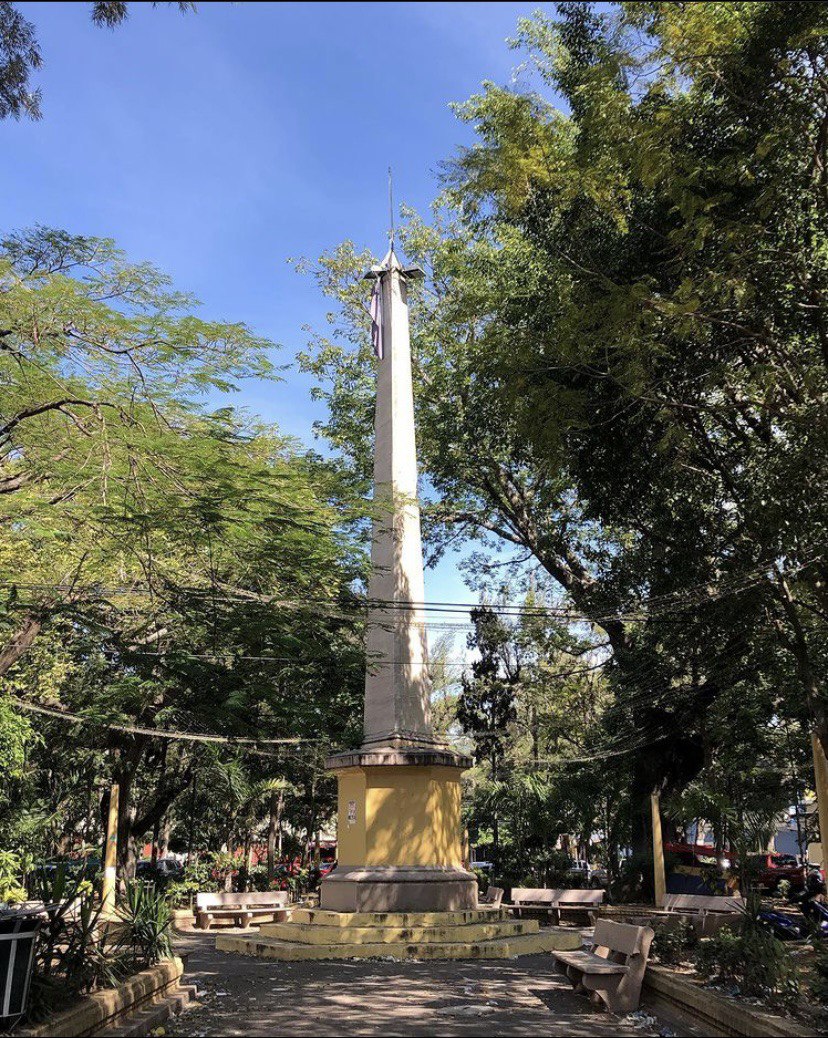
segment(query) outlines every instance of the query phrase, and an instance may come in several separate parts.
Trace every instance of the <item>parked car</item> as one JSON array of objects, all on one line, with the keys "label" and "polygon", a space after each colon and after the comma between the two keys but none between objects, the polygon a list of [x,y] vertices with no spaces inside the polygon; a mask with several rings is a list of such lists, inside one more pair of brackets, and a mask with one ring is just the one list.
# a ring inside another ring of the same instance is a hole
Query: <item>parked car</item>
[{"label": "parked car", "polygon": [[772,852],[765,852],[761,854],[748,855],[747,862],[749,869],[755,876],[755,880],[759,886],[770,892],[776,891],[781,881],[789,881],[792,890],[800,890],[804,888],[809,869],[808,864],[802,864],[795,855]]},{"label": "parked car", "polygon": [[567,874],[572,876],[581,878],[586,882],[588,882],[591,870],[589,862],[583,859],[574,859],[570,858]]},{"label": "parked car", "polygon": [[34,866],[32,873],[51,883],[61,873],[67,882],[73,882],[82,878],[94,880],[100,871],[101,867],[101,860],[96,856],[89,855],[76,857],[58,857],[49,859]]},{"label": "parked car", "polygon": [[154,867],[150,858],[139,861],[136,865],[136,878],[157,881],[163,883],[177,881],[183,877],[184,869],[183,865],[173,858],[160,858],[156,862]]},{"label": "parked car", "polygon": [[570,859],[570,866],[567,871],[567,875],[581,882],[585,887],[598,888],[606,886],[608,879],[608,875],[605,869],[597,866],[593,866],[587,861],[583,859]]},{"label": "parked car", "polygon": [[597,866],[591,870],[589,883],[590,887],[598,889],[603,888],[607,888],[609,884],[609,874],[605,867]]}]

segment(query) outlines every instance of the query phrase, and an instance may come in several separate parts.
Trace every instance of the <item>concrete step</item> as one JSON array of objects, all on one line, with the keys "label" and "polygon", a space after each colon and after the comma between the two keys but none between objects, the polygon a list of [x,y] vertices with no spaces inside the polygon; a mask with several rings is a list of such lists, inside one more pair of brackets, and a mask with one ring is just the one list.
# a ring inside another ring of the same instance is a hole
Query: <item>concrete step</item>
[{"label": "concrete step", "polygon": [[164,997],[151,1002],[128,1014],[116,1023],[98,1032],[99,1038],[143,1038],[162,1026],[167,1020],[185,1011],[196,996],[196,988],[192,985],[179,985],[176,989]]},{"label": "concrete step", "polygon": [[449,912],[399,913],[372,913],[364,912],[348,913],[317,909],[294,909],[291,915],[290,922],[309,923],[345,927],[357,926],[420,927],[506,921],[512,918],[505,909],[469,910]]},{"label": "concrete step", "polygon": [[253,935],[216,935],[216,950],[276,960],[293,961],[336,959],[388,958],[395,959],[505,959],[524,954],[535,954],[556,950],[573,950],[581,946],[578,931],[559,928],[549,928],[535,933],[478,941],[428,942],[391,942],[310,944]]},{"label": "concrete step", "polygon": [[468,943],[537,933],[540,929],[537,920],[504,920],[491,922],[475,922],[428,926],[344,926],[328,925],[318,922],[305,923],[294,921],[283,923],[261,924],[258,936],[309,944],[414,943],[448,943],[463,942]]}]

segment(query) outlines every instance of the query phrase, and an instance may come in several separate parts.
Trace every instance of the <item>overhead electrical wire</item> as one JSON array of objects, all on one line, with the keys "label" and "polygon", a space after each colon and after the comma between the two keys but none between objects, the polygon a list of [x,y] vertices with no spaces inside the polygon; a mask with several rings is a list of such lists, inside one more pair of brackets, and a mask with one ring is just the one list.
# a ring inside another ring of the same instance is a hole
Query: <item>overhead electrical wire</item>
[{"label": "overhead electrical wire", "polygon": [[[207,598],[214,602],[301,608],[310,606],[316,609],[325,608],[346,619],[350,618],[349,611],[392,610],[403,612],[439,613],[445,615],[468,614],[480,608],[487,608],[501,616],[518,618],[527,617],[562,619],[573,623],[600,624],[614,621],[652,622],[696,605],[705,604],[741,593],[763,582],[767,578],[768,566],[711,587],[710,581],[684,589],[622,605],[615,609],[590,615],[562,606],[528,606],[522,603],[491,602],[421,601],[404,601],[362,598],[349,603],[307,596],[291,596],[283,598],[246,592],[217,591],[208,587],[193,587],[177,589],[182,593]],[[63,593],[94,593],[100,595],[159,595],[158,590],[142,586],[135,587],[123,586],[112,588],[101,585],[53,584],[6,581],[0,583],[2,587]],[[823,556],[817,556],[802,563],[788,573],[797,573],[821,560]],[[419,621],[425,626],[445,626],[447,621]]]},{"label": "overhead electrical wire", "polygon": [[[11,702],[21,709],[75,724],[86,724],[126,733],[173,740],[234,745],[252,753],[271,755],[258,748],[264,745],[285,746],[319,743],[325,740],[297,738],[261,739],[165,730],[137,725],[101,722],[83,716],[10,697]],[[600,624],[601,618],[574,613],[568,609],[505,603],[407,602],[361,599],[352,609],[396,610],[402,612],[436,612],[450,615],[485,607],[506,618],[540,617],[564,619],[573,623]],[[765,569],[720,585],[712,595],[709,584],[699,585],[695,596],[692,588],[656,596],[639,604],[648,607],[658,602],[665,613],[681,611],[695,604],[703,604],[743,592],[763,581],[768,573]],[[676,733],[662,728],[662,733],[646,742],[628,741],[632,735],[655,735],[656,729],[625,733],[587,757],[572,757],[552,762],[536,761],[538,765],[548,763],[558,767],[626,754],[656,743]],[[347,606],[326,599],[298,598],[269,601],[263,598],[251,599],[242,592],[236,595],[216,594],[211,588],[187,589],[188,593],[237,604],[249,601],[262,605],[325,606],[342,610]],[[257,655],[166,652],[128,653],[154,657],[244,660],[305,665],[315,662],[311,659]],[[616,704],[621,707],[640,706],[662,700],[665,694],[680,693],[689,687],[672,685],[656,689],[644,688],[620,698]],[[3,582],[0,586],[56,592],[78,591],[78,586]],[[648,662],[625,672],[627,680],[638,684],[658,667]],[[152,594],[149,588],[107,588],[93,586],[87,590],[100,594]],[[594,665],[549,675],[550,680],[596,670],[613,662],[611,655]],[[604,621],[623,620],[650,622],[659,618],[658,613],[641,615],[614,613],[603,617]],[[413,621],[431,629],[465,629],[474,625],[434,621]],[[470,667],[474,661],[437,661],[433,665]],[[379,665],[409,665],[409,661],[378,661]],[[800,565],[794,573],[821,560],[818,556]],[[714,673],[728,665],[723,661],[708,671]],[[623,742],[624,746],[618,749],[613,748]],[[758,578],[748,582],[748,576]]]},{"label": "overhead electrical wire", "polygon": [[89,717],[61,709],[46,707],[10,695],[9,701],[24,711],[36,713],[75,724],[82,724],[132,734],[179,741],[221,744],[240,747],[249,752],[257,752],[257,747],[265,745],[284,746],[319,743],[326,740],[315,738],[286,737],[282,738],[255,738],[224,736],[213,733],[202,733],[186,732],[113,722],[98,721]]}]

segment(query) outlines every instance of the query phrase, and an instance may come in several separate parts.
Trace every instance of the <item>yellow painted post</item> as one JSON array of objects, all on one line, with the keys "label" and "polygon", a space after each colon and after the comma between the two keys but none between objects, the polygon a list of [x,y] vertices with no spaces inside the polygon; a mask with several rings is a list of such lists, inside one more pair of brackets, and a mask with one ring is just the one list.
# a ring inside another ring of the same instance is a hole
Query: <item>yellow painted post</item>
[{"label": "yellow painted post", "polygon": [[115,913],[116,876],[118,839],[119,793],[119,785],[116,781],[111,785],[104,857],[104,873],[102,895],[103,913],[104,917],[112,917]]},{"label": "yellow painted post", "polygon": [[654,876],[654,885],[655,903],[657,907],[662,906],[666,892],[666,882],[660,808],[660,796],[659,792],[652,792],[651,797],[651,806]]},{"label": "yellow painted post", "polygon": [[812,732],[811,738],[814,767],[816,803],[819,821],[822,856],[821,864],[825,867],[828,862],[828,799],[828,762],[821,742],[816,732]]}]

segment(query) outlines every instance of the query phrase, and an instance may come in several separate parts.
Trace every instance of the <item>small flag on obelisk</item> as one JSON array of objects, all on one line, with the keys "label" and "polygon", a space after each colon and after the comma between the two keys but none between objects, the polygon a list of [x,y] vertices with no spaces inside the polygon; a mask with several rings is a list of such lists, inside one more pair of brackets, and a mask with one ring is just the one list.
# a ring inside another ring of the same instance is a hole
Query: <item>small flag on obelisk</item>
[{"label": "small flag on obelisk", "polygon": [[382,308],[382,278],[378,276],[375,280],[370,302],[371,334],[374,351],[378,359],[383,359],[384,352],[383,347]]}]

